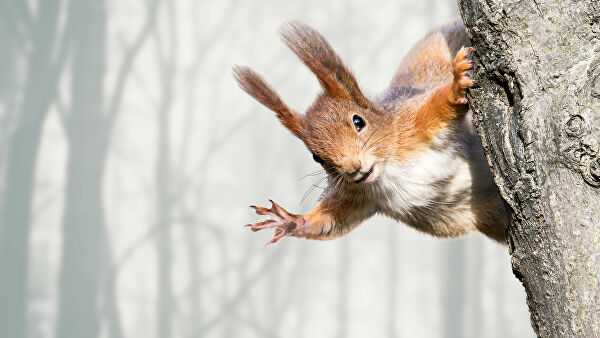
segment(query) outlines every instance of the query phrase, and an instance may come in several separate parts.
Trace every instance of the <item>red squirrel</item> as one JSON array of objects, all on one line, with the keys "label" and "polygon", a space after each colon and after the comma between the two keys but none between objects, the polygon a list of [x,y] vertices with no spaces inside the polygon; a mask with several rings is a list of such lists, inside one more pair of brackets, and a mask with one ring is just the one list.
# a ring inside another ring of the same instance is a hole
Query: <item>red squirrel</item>
[{"label": "red squirrel", "polygon": [[274,228],[275,232],[269,243],[274,243],[286,236],[323,240],[336,238],[350,231],[375,214],[383,214],[423,232],[440,237],[456,237],[475,230],[499,242],[504,242],[508,216],[484,155],[480,140],[472,124],[465,91],[475,84],[469,73],[475,63],[468,57],[473,50],[462,23],[458,21],[435,29],[415,45],[401,63],[388,89],[380,97],[369,99],[363,95],[354,76],[322,35],[307,25],[295,22],[284,25],[280,31],[284,42],[316,76],[323,90],[303,116],[286,105],[275,91],[257,74],[248,67],[236,66],[233,71],[235,78],[242,89],[275,113],[282,124],[304,143],[328,175],[328,185],[321,199],[311,212],[304,214],[291,214],[273,201],[270,208],[252,206],[257,214],[269,216],[267,220],[246,225],[253,231]]}]

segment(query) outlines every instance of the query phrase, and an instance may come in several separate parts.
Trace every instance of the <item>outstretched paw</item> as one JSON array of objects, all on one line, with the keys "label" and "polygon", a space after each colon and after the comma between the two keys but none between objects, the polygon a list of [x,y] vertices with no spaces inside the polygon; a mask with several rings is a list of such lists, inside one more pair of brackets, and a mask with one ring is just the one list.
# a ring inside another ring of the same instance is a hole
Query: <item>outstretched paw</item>
[{"label": "outstretched paw", "polygon": [[258,206],[250,206],[255,210],[258,215],[267,215],[271,218],[261,222],[257,222],[245,225],[245,227],[249,227],[253,231],[258,231],[263,229],[272,228],[276,229],[274,235],[267,244],[274,243],[286,236],[290,236],[303,237],[306,233],[307,227],[307,220],[301,215],[291,214],[271,200],[269,200],[272,204],[271,208],[267,208]]},{"label": "outstretched paw", "polygon": [[473,69],[475,62],[469,59],[469,55],[474,51],[474,47],[462,47],[457,53],[453,63],[453,71],[454,79],[452,88],[453,90],[453,94],[452,101],[457,104],[467,104],[466,89],[478,85],[472,78],[468,71]]}]

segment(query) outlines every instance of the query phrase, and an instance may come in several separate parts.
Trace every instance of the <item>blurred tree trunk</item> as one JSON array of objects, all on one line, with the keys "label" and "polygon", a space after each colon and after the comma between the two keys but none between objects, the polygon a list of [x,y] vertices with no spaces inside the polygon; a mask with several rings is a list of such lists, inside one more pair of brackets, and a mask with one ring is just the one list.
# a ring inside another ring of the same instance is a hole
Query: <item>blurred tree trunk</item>
[{"label": "blurred tree trunk", "polygon": [[[17,60],[19,56],[18,50],[20,49],[19,43],[9,30],[5,21],[5,18],[0,16],[0,46],[4,46],[0,50],[0,74],[3,74],[0,78],[0,118],[5,119],[8,114],[12,113],[13,103],[16,97],[16,86]],[[1,141],[4,141],[5,133],[8,126],[4,124],[0,127],[2,130]]]},{"label": "blurred tree trunk", "polygon": [[[15,125],[8,144],[1,211],[0,238],[0,269],[2,276],[0,280],[0,337],[13,337],[17,338],[26,336],[26,314],[29,256],[29,239],[34,175],[42,127],[50,105],[56,92],[56,85],[63,66],[65,55],[65,37],[61,40],[63,44],[57,43],[61,0],[49,0],[39,2],[36,17],[24,10],[16,14],[5,12],[3,7],[2,19],[6,26],[12,28],[20,38],[26,38],[29,43],[22,43],[30,48],[27,58],[23,92],[17,113]],[[8,6],[22,7],[16,1]]]},{"label": "blurred tree trunk", "polygon": [[[171,219],[170,183],[169,138],[169,128],[168,105],[164,100],[159,110],[158,119],[159,123],[158,156],[156,164],[157,203],[158,221],[157,226],[159,230],[156,243],[157,247],[158,263],[157,275],[158,281],[157,328],[157,337],[166,338],[170,337],[171,333],[171,316],[173,308],[173,299],[171,283],[171,275],[172,255],[170,227]],[[166,88],[169,93],[164,95],[170,95],[170,86]]]},{"label": "blurred tree trunk", "polygon": [[339,244],[340,245],[338,279],[338,307],[337,311],[338,319],[338,338],[346,338],[348,334],[348,282],[350,266],[350,254],[348,238],[344,238]]},{"label": "blurred tree trunk", "polygon": [[156,315],[157,337],[168,338],[172,335],[172,316],[174,309],[174,305],[171,276],[172,270],[171,226],[172,220],[172,190],[171,177],[172,173],[170,132],[171,124],[170,114],[173,101],[173,90],[175,74],[175,67],[177,46],[174,22],[174,1],[167,1],[167,21],[168,43],[165,47],[159,30],[155,33],[161,81],[161,96],[157,114],[158,135],[155,177],[157,189],[156,206],[158,235],[156,241],[158,264],[157,273],[158,289]]},{"label": "blurred tree trunk", "polygon": [[[180,165],[179,177],[184,177],[185,164],[190,158],[190,138],[193,132],[192,128],[195,115],[198,114],[198,107],[196,103],[197,90],[198,86],[198,77],[201,65],[204,60],[204,50],[197,46],[195,51],[194,60],[189,68],[185,71],[186,75],[186,98],[184,123],[182,127],[183,132],[181,138],[179,155],[176,163]],[[189,315],[190,323],[194,323],[202,315],[202,286],[193,285],[202,278],[202,257],[204,252],[199,245],[198,227],[193,224],[189,224],[185,229],[185,241],[188,265],[188,270],[190,274],[189,280],[192,282],[188,299],[189,303]],[[199,9],[200,5],[205,3],[195,2],[193,7],[189,14],[193,22],[204,13]],[[180,200],[188,187],[179,184],[176,194],[178,195],[177,200]],[[195,26],[192,26],[191,33],[199,35]],[[205,175],[205,172],[201,172],[200,175]]]},{"label": "blurred tree trunk", "polygon": [[60,275],[57,337],[96,337],[99,333],[99,301],[98,296],[103,243],[104,217],[102,197],[103,175],[107,151],[108,123],[103,107],[104,92],[105,56],[106,4],[104,0],[77,0],[72,3],[70,10],[73,16],[73,47],[71,89],[72,95],[71,110],[66,122],[66,131],[69,150],[66,177],[66,196],[63,220],[62,258]]},{"label": "blurred tree trunk", "polygon": [[600,220],[597,215],[600,208],[600,148],[600,2],[549,0],[528,1],[506,0],[461,0],[458,5],[482,66],[475,74],[482,87],[471,91],[470,100],[475,122],[501,192],[512,212],[508,235],[513,271],[525,287],[533,329],[540,337],[600,337]]},{"label": "blurred tree trunk", "polygon": [[458,337],[464,337],[465,333],[463,325],[464,315],[464,302],[466,298],[464,287],[465,287],[465,275],[466,271],[465,267],[466,263],[465,254],[465,243],[461,240],[452,240],[445,243],[446,245],[445,279],[444,286],[444,305],[443,318],[444,322],[443,327],[443,336],[451,338]]},{"label": "blurred tree trunk", "polygon": [[[0,177],[4,177],[6,164],[5,158],[6,150],[6,145],[8,142],[15,112],[15,105],[17,97],[17,77],[19,72],[17,70],[22,64],[19,60],[21,56],[20,50],[23,46],[20,46],[18,38],[14,36],[7,26],[6,19],[0,15],[0,47],[0,75],[0,106]],[[0,191],[4,190],[5,181],[0,180]],[[2,205],[3,194],[0,193],[0,205]],[[0,222],[0,228],[2,227]]]},{"label": "blurred tree trunk", "polygon": [[[484,278],[484,271],[483,267],[485,256],[484,246],[478,241],[473,241],[469,247],[468,256],[470,260],[469,267],[470,267],[467,279],[468,290],[470,302],[467,306],[469,313],[469,325],[471,336],[476,337],[481,337],[485,335],[484,326],[486,317],[484,314],[482,305]],[[499,299],[496,295],[495,299]]]},{"label": "blurred tree trunk", "polygon": [[118,297],[116,288],[112,278],[111,277],[112,270],[115,265],[113,257],[113,249],[108,234],[105,233],[102,239],[102,250],[104,253],[102,261],[102,272],[107,275],[101,280],[105,280],[106,286],[100,286],[100,290],[99,294],[102,299],[102,310],[106,319],[108,327],[108,338],[119,338],[123,337],[123,332],[118,302]]},{"label": "blurred tree trunk", "polygon": [[397,251],[398,244],[397,227],[395,226],[389,226],[388,242],[389,256],[389,291],[386,296],[388,303],[387,316],[388,336],[391,338],[397,337],[396,324],[400,319],[398,315],[397,297],[398,283],[398,249]]},{"label": "blurred tree trunk", "polygon": [[295,315],[296,322],[294,330],[293,330],[295,338],[304,338],[306,332],[307,312],[308,308],[306,299],[308,294],[308,284],[311,280],[306,276],[310,276],[310,271],[306,263],[311,261],[311,256],[309,248],[306,246],[301,246],[297,252],[299,265],[296,277],[297,282],[296,301],[297,306],[296,311],[296,317]]},{"label": "blurred tree trunk", "polygon": [[[498,338],[515,336],[510,334],[509,330],[511,326],[505,324],[510,320],[507,316],[507,297],[506,286],[502,277],[504,271],[501,264],[498,264],[497,268],[491,273],[496,276],[492,282],[494,293],[494,299],[495,305],[494,309],[495,313],[494,320],[494,328],[493,330]],[[494,261],[498,261],[507,256],[503,255]]]}]

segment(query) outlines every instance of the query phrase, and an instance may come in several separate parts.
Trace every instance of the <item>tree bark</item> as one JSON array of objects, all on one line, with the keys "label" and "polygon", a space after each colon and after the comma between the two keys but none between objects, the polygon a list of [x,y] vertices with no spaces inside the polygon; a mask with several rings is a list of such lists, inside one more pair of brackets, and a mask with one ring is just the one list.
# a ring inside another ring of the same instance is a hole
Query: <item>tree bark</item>
[{"label": "tree bark", "polygon": [[600,117],[600,1],[530,0],[460,0],[459,5],[466,27],[482,67],[478,68],[475,76],[482,88],[471,90],[469,98],[476,125],[498,186],[512,213],[507,235],[514,273],[525,287],[533,327],[537,335],[543,337],[600,337],[600,220],[597,216],[600,209],[600,159],[599,155]]}]

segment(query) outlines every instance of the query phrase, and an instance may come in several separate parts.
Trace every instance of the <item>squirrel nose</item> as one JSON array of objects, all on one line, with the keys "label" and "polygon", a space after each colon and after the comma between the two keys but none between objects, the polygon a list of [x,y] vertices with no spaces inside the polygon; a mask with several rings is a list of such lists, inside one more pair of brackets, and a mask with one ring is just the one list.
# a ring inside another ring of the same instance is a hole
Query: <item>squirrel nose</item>
[{"label": "squirrel nose", "polygon": [[347,173],[349,175],[353,175],[360,171],[361,167],[361,163],[359,158],[354,156],[346,156],[341,160],[342,167]]}]

